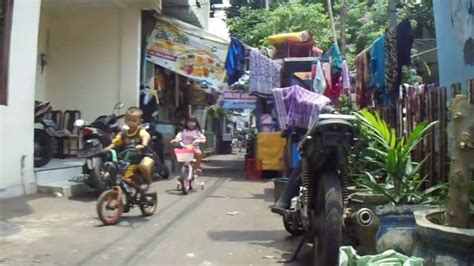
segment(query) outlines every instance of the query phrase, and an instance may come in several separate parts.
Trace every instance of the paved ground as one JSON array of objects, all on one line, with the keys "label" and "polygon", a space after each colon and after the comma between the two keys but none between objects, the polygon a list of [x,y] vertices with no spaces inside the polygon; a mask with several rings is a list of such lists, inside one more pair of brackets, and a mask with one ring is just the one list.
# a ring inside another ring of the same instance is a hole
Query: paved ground
[{"label": "paved ground", "polygon": [[[55,198],[43,195],[39,195],[0,201],[0,265],[7,265],[159,265],[282,265],[276,261],[282,258],[287,258],[296,246],[297,239],[291,238],[284,230],[280,217],[271,213],[269,207],[273,202],[273,185],[271,181],[255,182],[247,182],[244,177],[242,159],[235,161],[236,156],[221,156],[212,158],[200,181],[206,182],[206,188],[184,196],[175,191],[176,180],[162,181],[155,183],[155,187],[159,193],[159,209],[156,215],[148,218],[141,217],[138,208],[125,215],[118,225],[104,227],[98,219],[95,210],[96,195],[90,195],[78,198]],[[294,265],[308,264],[310,253],[308,248]],[[228,212],[239,212],[229,216]]]}]

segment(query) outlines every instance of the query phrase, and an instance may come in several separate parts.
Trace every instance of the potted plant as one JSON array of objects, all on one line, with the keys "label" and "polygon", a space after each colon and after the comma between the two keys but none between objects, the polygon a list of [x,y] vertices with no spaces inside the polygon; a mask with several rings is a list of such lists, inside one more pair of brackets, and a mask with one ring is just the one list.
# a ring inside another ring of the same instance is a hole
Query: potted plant
[{"label": "potted plant", "polygon": [[421,239],[420,245],[416,252],[418,256],[423,256],[428,263],[435,265],[474,265],[474,185],[473,176],[474,166],[473,162],[474,154],[474,116],[474,105],[469,103],[468,98],[463,95],[457,95],[452,101],[452,118],[448,128],[448,145],[450,152],[451,160],[448,204],[446,209],[441,208],[415,212],[418,233]]},{"label": "potted plant", "polygon": [[412,255],[415,247],[416,237],[416,225],[413,212],[436,200],[434,193],[447,186],[443,184],[425,189],[424,185],[426,177],[422,177],[419,172],[426,159],[416,162],[411,159],[412,152],[428,132],[436,123],[420,122],[409,135],[397,138],[395,130],[390,128],[387,124],[378,114],[373,114],[365,109],[356,113],[361,123],[360,128],[368,144],[360,158],[365,161],[366,167],[371,171],[364,171],[364,175],[356,179],[359,185],[366,188],[375,194],[382,194],[390,203],[376,207],[376,213],[381,222],[376,237],[376,246],[378,253],[391,248],[408,255]]}]

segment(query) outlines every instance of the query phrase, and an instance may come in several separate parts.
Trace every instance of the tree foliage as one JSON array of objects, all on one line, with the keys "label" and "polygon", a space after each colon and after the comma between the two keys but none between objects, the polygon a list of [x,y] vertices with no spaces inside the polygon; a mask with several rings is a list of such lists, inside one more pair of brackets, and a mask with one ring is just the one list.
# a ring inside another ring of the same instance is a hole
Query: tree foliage
[{"label": "tree foliage", "polygon": [[[264,44],[265,38],[272,34],[304,30],[310,30],[314,35],[315,40],[320,43],[321,48],[327,48],[331,41],[330,23],[329,25],[327,0],[272,0],[272,10],[261,9],[261,0],[232,0],[235,6],[228,10],[228,26],[232,35],[253,46]],[[336,29],[341,30],[340,20],[341,6],[343,1],[347,11],[345,15],[344,31],[348,50],[349,61],[351,62],[355,55],[367,47],[378,37],[384,34],[389,25],[389,0],[332,0],[335,17]],[[399,0],[397,8],[398,21],[409,18],[415,31],[415,36],[421,37],[425,31],[434,37],[434,17],[432,7],[432,0],[423,0],[415,2],[410,0]],[[233,14],[229,13],[232,8]]]},{"label": "tree foliage", "polygon": [[308,30],[313,34],[314,39],[321,43],[323,47],[329,45],[331,41],[329,29],[329,19],[322,4],[312,4],[308,5],[297,3],[289,5],[282,5],[270,10],[258,9],[253,9],[246,7],[240,9],[240,16],[232,18],[227,20],[227,24],[232,35],[247,44],[253,46],[266,45],[266,38],[271,35],[281,33]]}]

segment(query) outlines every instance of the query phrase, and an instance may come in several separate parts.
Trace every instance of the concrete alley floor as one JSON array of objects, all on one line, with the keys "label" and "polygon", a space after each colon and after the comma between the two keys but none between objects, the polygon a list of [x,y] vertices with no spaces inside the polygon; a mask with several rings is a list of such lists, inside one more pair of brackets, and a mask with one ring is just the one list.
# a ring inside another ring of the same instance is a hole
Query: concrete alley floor
[{"label": "concrete alley floor", "polygon": [[[285,231],[280,216],[271,213],[269,207],[273,202],[273,184],[270,179],[259,182],[250,182],[245,180],[243,166],[243,154],[211,157],[200,180],[205,182],[205,189],[196,191],[184,197],[176,189],[176,179],[156,182],[154,186],[158,192],[159,202],[158,211],[154,216],[146,218],[142,217],[138,208],[123,216],[118,225],[103,227],[95,212],[96,194],[73,198],[56,198],[46,195],[36,195],[0,201],[0,265],[282,265],[278,260],[288,258],[296,247],[298,239],[292,237]],[[311,260],[310,248],[308,246],[293,265],[308,265]],[[235,215],[229,215],[228,212],[239,212]]]}]

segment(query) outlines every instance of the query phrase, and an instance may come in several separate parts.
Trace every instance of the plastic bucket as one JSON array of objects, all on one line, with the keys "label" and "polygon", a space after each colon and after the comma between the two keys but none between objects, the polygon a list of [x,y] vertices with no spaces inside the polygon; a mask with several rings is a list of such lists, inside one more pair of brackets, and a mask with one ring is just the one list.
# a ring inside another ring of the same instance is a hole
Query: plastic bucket
[{"label": "plastic bucket", "polygon": [[262,179],[262,164],[261,160],[254,159],[252,158],[248,158],[246,161],[246,175],[248,180],[257,181]]},{"label": "plastic bucket", "polygon": [[280,197],[281,194],[285,186],[288,182],[288,178],[275,178],[273,179],[274,183],[274,201],[277,202]]}]

